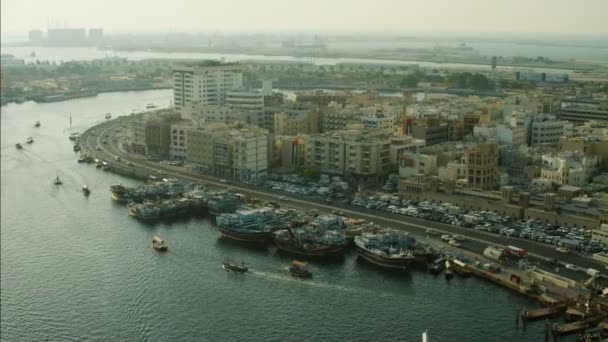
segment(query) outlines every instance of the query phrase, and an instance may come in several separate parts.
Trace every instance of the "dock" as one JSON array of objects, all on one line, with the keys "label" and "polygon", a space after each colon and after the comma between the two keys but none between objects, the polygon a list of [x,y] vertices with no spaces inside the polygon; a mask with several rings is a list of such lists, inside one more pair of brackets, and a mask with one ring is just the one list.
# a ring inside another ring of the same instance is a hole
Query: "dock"
[{"label": "dock", "polygon": [[599,322],[606,318],[606,314],[601,316],[598,316],[586,319],[586,320],[571,323],[559,324],[555,324],[552,328],[552,333],[556,336],[568,335],[577,333],[585,330],[595,325]]},{"label": "dock", "polygon": [[529,321],[538,320],[546,318],[552,318],[557,317],[563,314],[566,309],[566,304],[556,306],[540,308],[527,310],[522,311],[521,316],[523,321]]}]

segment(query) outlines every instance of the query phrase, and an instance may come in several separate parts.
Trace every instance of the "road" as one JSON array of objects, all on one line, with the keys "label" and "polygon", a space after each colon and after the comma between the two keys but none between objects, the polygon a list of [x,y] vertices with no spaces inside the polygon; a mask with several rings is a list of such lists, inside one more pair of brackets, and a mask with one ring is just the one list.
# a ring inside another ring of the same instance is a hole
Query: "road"
[{"label": "road", "polygon": [[[88,130],[81,136],[81,140],[98,158],[113,162],[116,155],[122,159],[122,163],[129,161],[134,164],[131,168],[141,171],[150,175],[160,176],[157,170],[163,170],[166,174],[189,181],[201,183],[219,188],[233,188],[249,196],[253,196],[261,199],[278,201],[280,196],[287,196],[291,200],[282,203],[283,206],[294,207],[307,210],[314,209],[325,211],[340,210],[350,217],[363,219],[382,225],[409,232],[418,236],[426,236],[426,228],[432,228],[444,234],[457,234],[467,237],[468,241],[463,244],[463,248],[481,254],[487,245],[503,246],[512,245],[525,249],[529,253],[531,262],[535,262],[542,268],[552,272],[556,271],[555,266],[548,262],[554,259],[586,268],[592,268],[604,271],[604,265],[598,261],[578,255],[560,253],[556,251],[555,246],[548,245],[528,240],[503,236],[477,230],[385,212],[381,212],[340,203],[325,203],[324,199],[307,196],[281,193],[249,184],[232,182],[228,184],[220,182],[218,178],[207,176],[184,167],[161,165],[157,162],[151,161],[142,156],[135,156],[124,151],[117,144],[122,138],[121,126],[127,118],[108,121]],[[584,273],[563,269],[558,274],[575,279],[584,279],[589,278]],[[95,134],[91,136],[91,130],[96,130]],[[98,145],[102,150],[94,150]],[[101,142],[107,140],[106,145]]]}]

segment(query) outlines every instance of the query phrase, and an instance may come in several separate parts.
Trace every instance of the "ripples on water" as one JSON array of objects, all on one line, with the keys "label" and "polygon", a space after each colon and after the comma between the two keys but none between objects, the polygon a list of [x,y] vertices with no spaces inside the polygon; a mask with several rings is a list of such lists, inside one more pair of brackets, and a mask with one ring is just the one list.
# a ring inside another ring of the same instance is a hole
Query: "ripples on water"
[{"label": "ripples on water", "polygon": [[[221,239],[208,220],[202,219],[144,224],[128,217],[125,207],[111,201],[108,189],[113,184],[134,185],[134,181],[100,171],[89,165],[78,164],[67,136],[103,120],[104,113],[127,114],[134,108],[144,108],[146,104],[168,105],[169,91],[103,94],[95,98],[49,104],[28,103],[3,107],[1,117],[1,280],[1,325],[2,341],[62,341],[66,340],[147,341],[419,341],[421,332],[428,328],[432,341],[542,341],[542,323],[529,324],[525,332],[514,327],[515,309],[533,303],[477,279],[454,279],[448,284],[444,278],[416,271],[404,276],[389,275],[357,260],[356,253],[350,251],[342,261],[320,263],[312,261],[313,280],[292,278],[287,271],[291,259],[269,249],[252,248]],[[227,258],[245,261],[252,268],[249,274],[232,274],[221,269],[221,262]],[[150,246],[152,235],[161,235],[169,245],[168,253],[156,253]],[[13,145],[31,135],[36,141],[19,152]],[[84,197],[79,189],[86,183],[92,189],[91,197]],[[57,172],[65,183],[58,188],[51,183]],[[40,129],[32,127],[36,119],[43,123]],[[69,127],[70,114],[75,126]]]}]

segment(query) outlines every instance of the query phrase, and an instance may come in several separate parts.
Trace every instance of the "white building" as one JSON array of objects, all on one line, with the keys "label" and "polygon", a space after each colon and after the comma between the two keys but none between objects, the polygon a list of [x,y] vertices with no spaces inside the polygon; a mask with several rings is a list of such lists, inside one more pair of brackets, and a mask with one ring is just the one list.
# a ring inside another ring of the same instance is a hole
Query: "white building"
[{"label": "white building", "polygon": [[266,116],[264,109],[264,94],[260,91],[239,89],[237,90],[231,90],[226,92],[225,105],[237,112],[239,112],[243,122],[250,124],[255,125],[272,131],[274,125],[273,116],[270,115]]},{"label": "white building", "polygon": [[600,165],[600,158],[597,156],[585,156],[578,153],[565,153],[558,155],[543,155],[540,181],[551,184],[576,186],[578,187],[586,185],[591,175],[597,171]]},{"label": "white building", "polygon": [[241,129],[229,131],[229,135],[232,142],[232,177],[239,180],[245,180],[254,179],[265,175],[268,170],[268,131],[264,130]]},{"label": "white building", "polygon": [[243,81],[242,79],[241,66],[237,64],[223,64],[218,62],[208,61],[194,65],[182,65],[174,67],[173,71],[174,93],[174,107],[179,110],[193,103],[199,103],[205,105],[220,105],[224,104],[225,100],[226,91],[242,87]]},{"label": "white building", "polygon": [[555,116],[550,114],[538,114],[532,117],[531,126],[531,130],[530,145],[533,146],[554,145],[558,145],[561,137],[564,133],[564,129],[565,121],[557,120]]}]

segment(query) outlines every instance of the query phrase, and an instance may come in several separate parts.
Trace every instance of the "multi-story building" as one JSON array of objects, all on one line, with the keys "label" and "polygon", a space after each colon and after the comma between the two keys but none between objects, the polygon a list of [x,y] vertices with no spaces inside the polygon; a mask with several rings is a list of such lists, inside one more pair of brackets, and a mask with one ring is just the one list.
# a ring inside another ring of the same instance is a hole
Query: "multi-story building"
[{"label": "multi-story building", "polygon": [[320,132],[328,132],[346,129],[349,124],[361,123],[360,118],[361,114],[358,107],[351,105],[344,107],[338,103],[332,102],[319,113],[320,119]]},{"label": "multi-story building", "polygon": [[427,119],[423,119],[415,120],[409,128],[412,137],[425,141],[426,146],[437,144],[448,141],[450,134],[450,127],[449,123],[435,118],[429,118]]},{"label": "multi-story building", "polygon": [[558,155],[542,155],[542,167],[539,181],[554,185],[584,186],[595,172],[597,172],[600,166],[600,158],[597,156],[586,156],[581,153],[562,153]]},{"label": "multi-story building", "polygon": [[241,120],[249,124],[258,126],[271,131],[274,127],[273,115],[266,115],[264,108],[264,96],[262,92],[253,90],[236,89],[234,90],[226,90],[225,99],[225,105],[234,111],[240,113]]},{"label": "multi-story building", "polygon": [[124,148],[128,151],[146,155],[164,157],[169,156],[171,143],[171,126],[182,121],[180,115],[172,110],[162,110],[154,112],[148,113],[139,120],[132,120],[129,125],[123,143]]},{"label": "multi-story building", "polygon": [[384,114],[382,108],[374,108],[373,107],[374,111],[370,113],[365,113],[361,117],[361,122],[365,128],[376,129],[383,129],[389,132],[393,132],[395,129],[395,116],[391,115]]},{"label": "multi-story building", "polygon": [[243,84],[241,69],[240,64],[224,64],[212,61],[207,61],[197,64],[175,66],[173,70],[174,94],[174,108],[181,110],[191,104],[199,103],[203,105],[224,105],[227,91],[241,88]]},{"label": "multi-story building", "polygon": [[194,128],[192,121],[188,120],[182,120],[182,121],[174,123],[170,126],[171,132],[171,142],[169,150],[169,155],[171,159],[185,160],[187,155],[187,131]]},{"label": "multi-story building", "polygon": [[356,176],[360,177],[381,176],[388,174],[391,170],[390,151],[390,134],[383,130],[374,130],[366,129],[359,125],[350,125],[350,129],[346,130],[310,135],[306,139],[305,143],[307,152],[306,157],[306,166],[318,169],[324,172]]},{"label": "multi-story building", "polygon": [[239,124],[228,125],[219,123],[211,123],[207,125],[186,131],[186,139],[187,161],[200,171],[222,177],[228,177],[240,180],[246,180],[262,176],[268,171],[268,131],[255,126]]},{"label": "multi-story building", "polygon": [[[579,152],[587,156],[598,156],[602,164],[602,171],[608,171],[608,127],[589,127],[594,126],[598,124],[589,122],[582,126],[577,127],[578,131],[575,135],[566,137],[566,136],[561,137],[560,142],[560,150],[563,151]],[[604,126],[608,126],[608,122],[606,122]]]},{"label": "multi-story building", "polygon": [[598,100],[578,98],[573,97],[571,98],[566,98],[561,101],[561,107],[559,111],[559,116],[561,120],[565,120],[579,124],[589,121],[608,121],[608,100]]},{"label": "multi-story building", "polygon": [[223,123],[231,123],[237,121],[243,121],[240,113],[231,108],[226,106],[214,105],[191,104],[182,109],[182,116],[186,119],[191,120],[199,125],[216,122]]},{"label": "multi-story building", "polygon": [[465,150],[464,157],[466,177],[468,187],[473,188],[477,188],[490,190],[495,188],[497,184],[498,174],[498,145],[493,142],[479,144],[475,147]]},{"label": "multi-story building", "polygon": [[556,119],[556,116],[549,114],[539,114],[532,117],[531,125],[530,146],[539,146],[552,145],[556,146],[559,144],[560,138],[564,133],[565,122]]},{"label": "multi-story building", "polygon": [[248,180],[257,178],[266,175],[268,168],[269,143],[268,138],[268,131],[254,127],[246,128],[234,129],[230,131],[228,136],[232,155],[231,167],[230,174],[226,175],[238,180]]},{"label": "multi-story building", "polygon": [[306,136],[299,135],[294,136],[277,136],[274,141],[275,160],[272,166],[286,170],[292,170],[305,165],[306,150],[305,145]]}]

